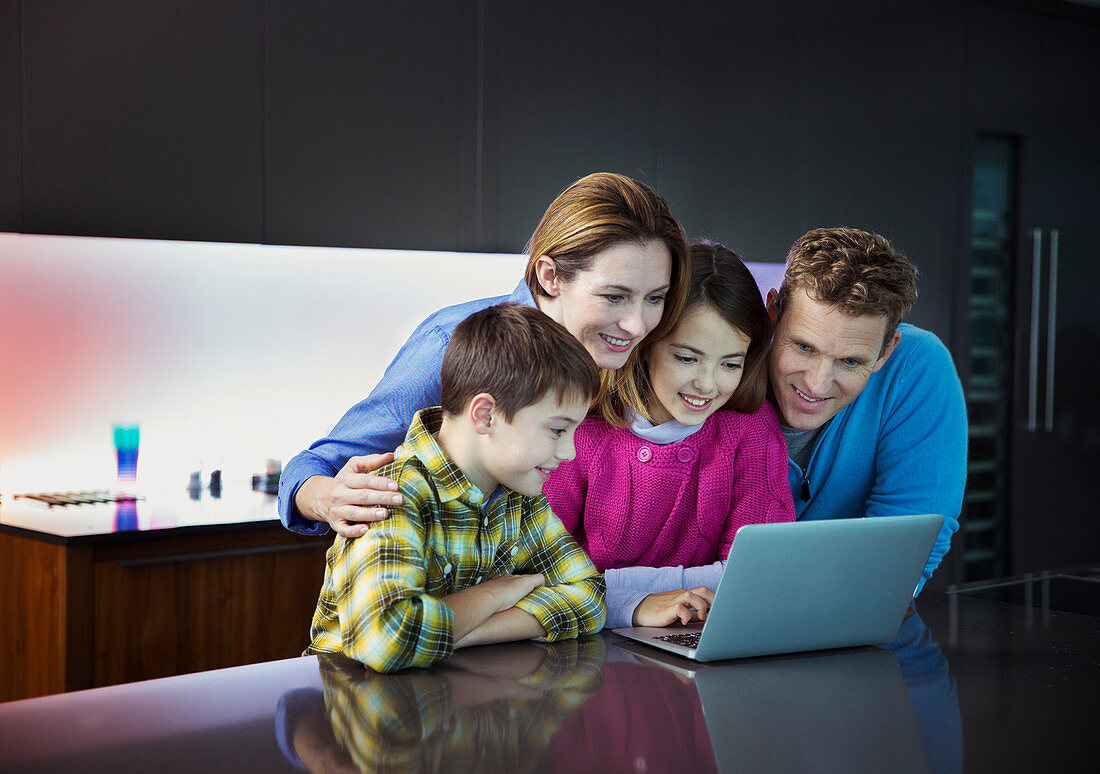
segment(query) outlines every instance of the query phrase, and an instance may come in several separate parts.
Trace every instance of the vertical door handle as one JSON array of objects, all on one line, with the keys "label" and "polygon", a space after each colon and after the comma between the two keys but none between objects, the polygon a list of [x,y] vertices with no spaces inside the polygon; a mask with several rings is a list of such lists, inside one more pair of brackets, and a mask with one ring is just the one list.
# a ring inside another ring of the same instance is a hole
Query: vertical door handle
[{"label": "vertical door handle", "polygon": [[1054,393],[1057,296],[1057,281],[1059,246],[1059,229],[1052,229],[1050,235],[1050,245],[1048,297],[1047,344],[1046,382],[1045,399],[1045,430],[1050,433],[1053,429]]},{"label": "vertical door handle", "polygon": [[1032,233],[1033,245],[1033,261],[1031,307],[1031,318],[1029,344],[1027,432],[1035,432],[1037,427],[1038,348],[1039,340],[1039,315],[1040,295],[1042,228],[1034,228]]}]

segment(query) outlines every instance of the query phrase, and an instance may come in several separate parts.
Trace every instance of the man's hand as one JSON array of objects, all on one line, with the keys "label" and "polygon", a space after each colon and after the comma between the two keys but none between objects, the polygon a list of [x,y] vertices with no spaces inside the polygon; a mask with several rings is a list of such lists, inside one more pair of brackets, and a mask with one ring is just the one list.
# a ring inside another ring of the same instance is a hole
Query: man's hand
[{"label": "man's hand", "polygon": [[704,585],[690,590],[675,590],[648,595],[636,608],[633,615],[633,625],[638,626],[646,626],[663,627],[678,621],[683,624],[705,620],[714,599],[714,592]]},{"label": "man's hand", "polygon": [[295,498],[295,503],[304,517],[319,521],[326,521],[340,535],[346,538],[354,538],[365,534],[369,522],[381,521],[389,514],[383,506],[402,504],[403,498],[397,491],[397,484],[390,479],[372,475],[371,472],[393,460],[393,453],[351,457],[335,477],[313,476],[301,485]]}]

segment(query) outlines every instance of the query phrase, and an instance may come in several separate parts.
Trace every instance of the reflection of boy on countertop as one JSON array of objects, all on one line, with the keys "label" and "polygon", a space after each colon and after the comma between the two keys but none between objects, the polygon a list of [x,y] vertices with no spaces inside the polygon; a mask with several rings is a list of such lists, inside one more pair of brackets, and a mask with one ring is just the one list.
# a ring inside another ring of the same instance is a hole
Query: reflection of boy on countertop
[{"label": "reflection of boy on countertop", "polygon": [[599,631],[605,619],[603,578],[551,510],[540,489],[552,470],[574,456],[573,434],[599,388],[599,371],[583,346],[558,324],[534,308],[505,303],[475,313],[456,328],[442,364],[442,406],[418,412],[394,461],[374,473],[396,480],[405,503],[356,540],[338,537],[328,552],[326,572],[306,654],[341,652],[381,672],[432,664],[460,647],[521,639],[554,641]]}]

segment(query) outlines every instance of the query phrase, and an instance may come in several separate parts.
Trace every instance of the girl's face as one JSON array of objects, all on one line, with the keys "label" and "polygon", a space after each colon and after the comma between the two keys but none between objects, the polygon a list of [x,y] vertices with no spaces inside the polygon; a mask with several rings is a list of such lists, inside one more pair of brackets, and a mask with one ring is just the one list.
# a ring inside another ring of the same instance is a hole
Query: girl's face
[{"label": "girl's face", "polygon": [[686,425],[699,425],[730,398],[740,382],[750,341],[742,332],[733,327],[707,303],[700,303],[689,309],[671,334],[654,345],[647,359],[649,378],[658,405],[648,407],[657,424],[674,419]]},{"label": "girl's face", "polygon": [[577,272],[571,282],[563,282],[557,275],[552,261],[547,257],[538,258],[537,274],[540,284],[551,296],[538,298],[539,308],[569,330],[588,350],[599,368],[613,370],[623,366],[634,347],[660,322],[670,284],[671,256],[668,248],[662,241],[653,241],[644,245],[625,243],[614,245],[596,254],[589,269]]}]

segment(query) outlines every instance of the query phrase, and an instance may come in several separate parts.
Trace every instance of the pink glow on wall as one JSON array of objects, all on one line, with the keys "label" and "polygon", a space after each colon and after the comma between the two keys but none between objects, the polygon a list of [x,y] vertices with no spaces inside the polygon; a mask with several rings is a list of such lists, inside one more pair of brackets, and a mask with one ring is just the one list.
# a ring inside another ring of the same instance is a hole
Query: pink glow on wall
[{"label": "pink glow on wall", "polygon": [[[60,238],[7,237],[0,248],[0,461],[14,453],[58,443],[84,418],[132,391],[140,391],[149,373],[171,361],[171,344],[183,334],[172,326],[172,300],[161,285],[147,282],[143,275],[156,267],[119,264],[99,273],[94,255],[85,255],[74,261],[65,246],[73,241]],[[24,248],[33,239],[34,249]]]}]

